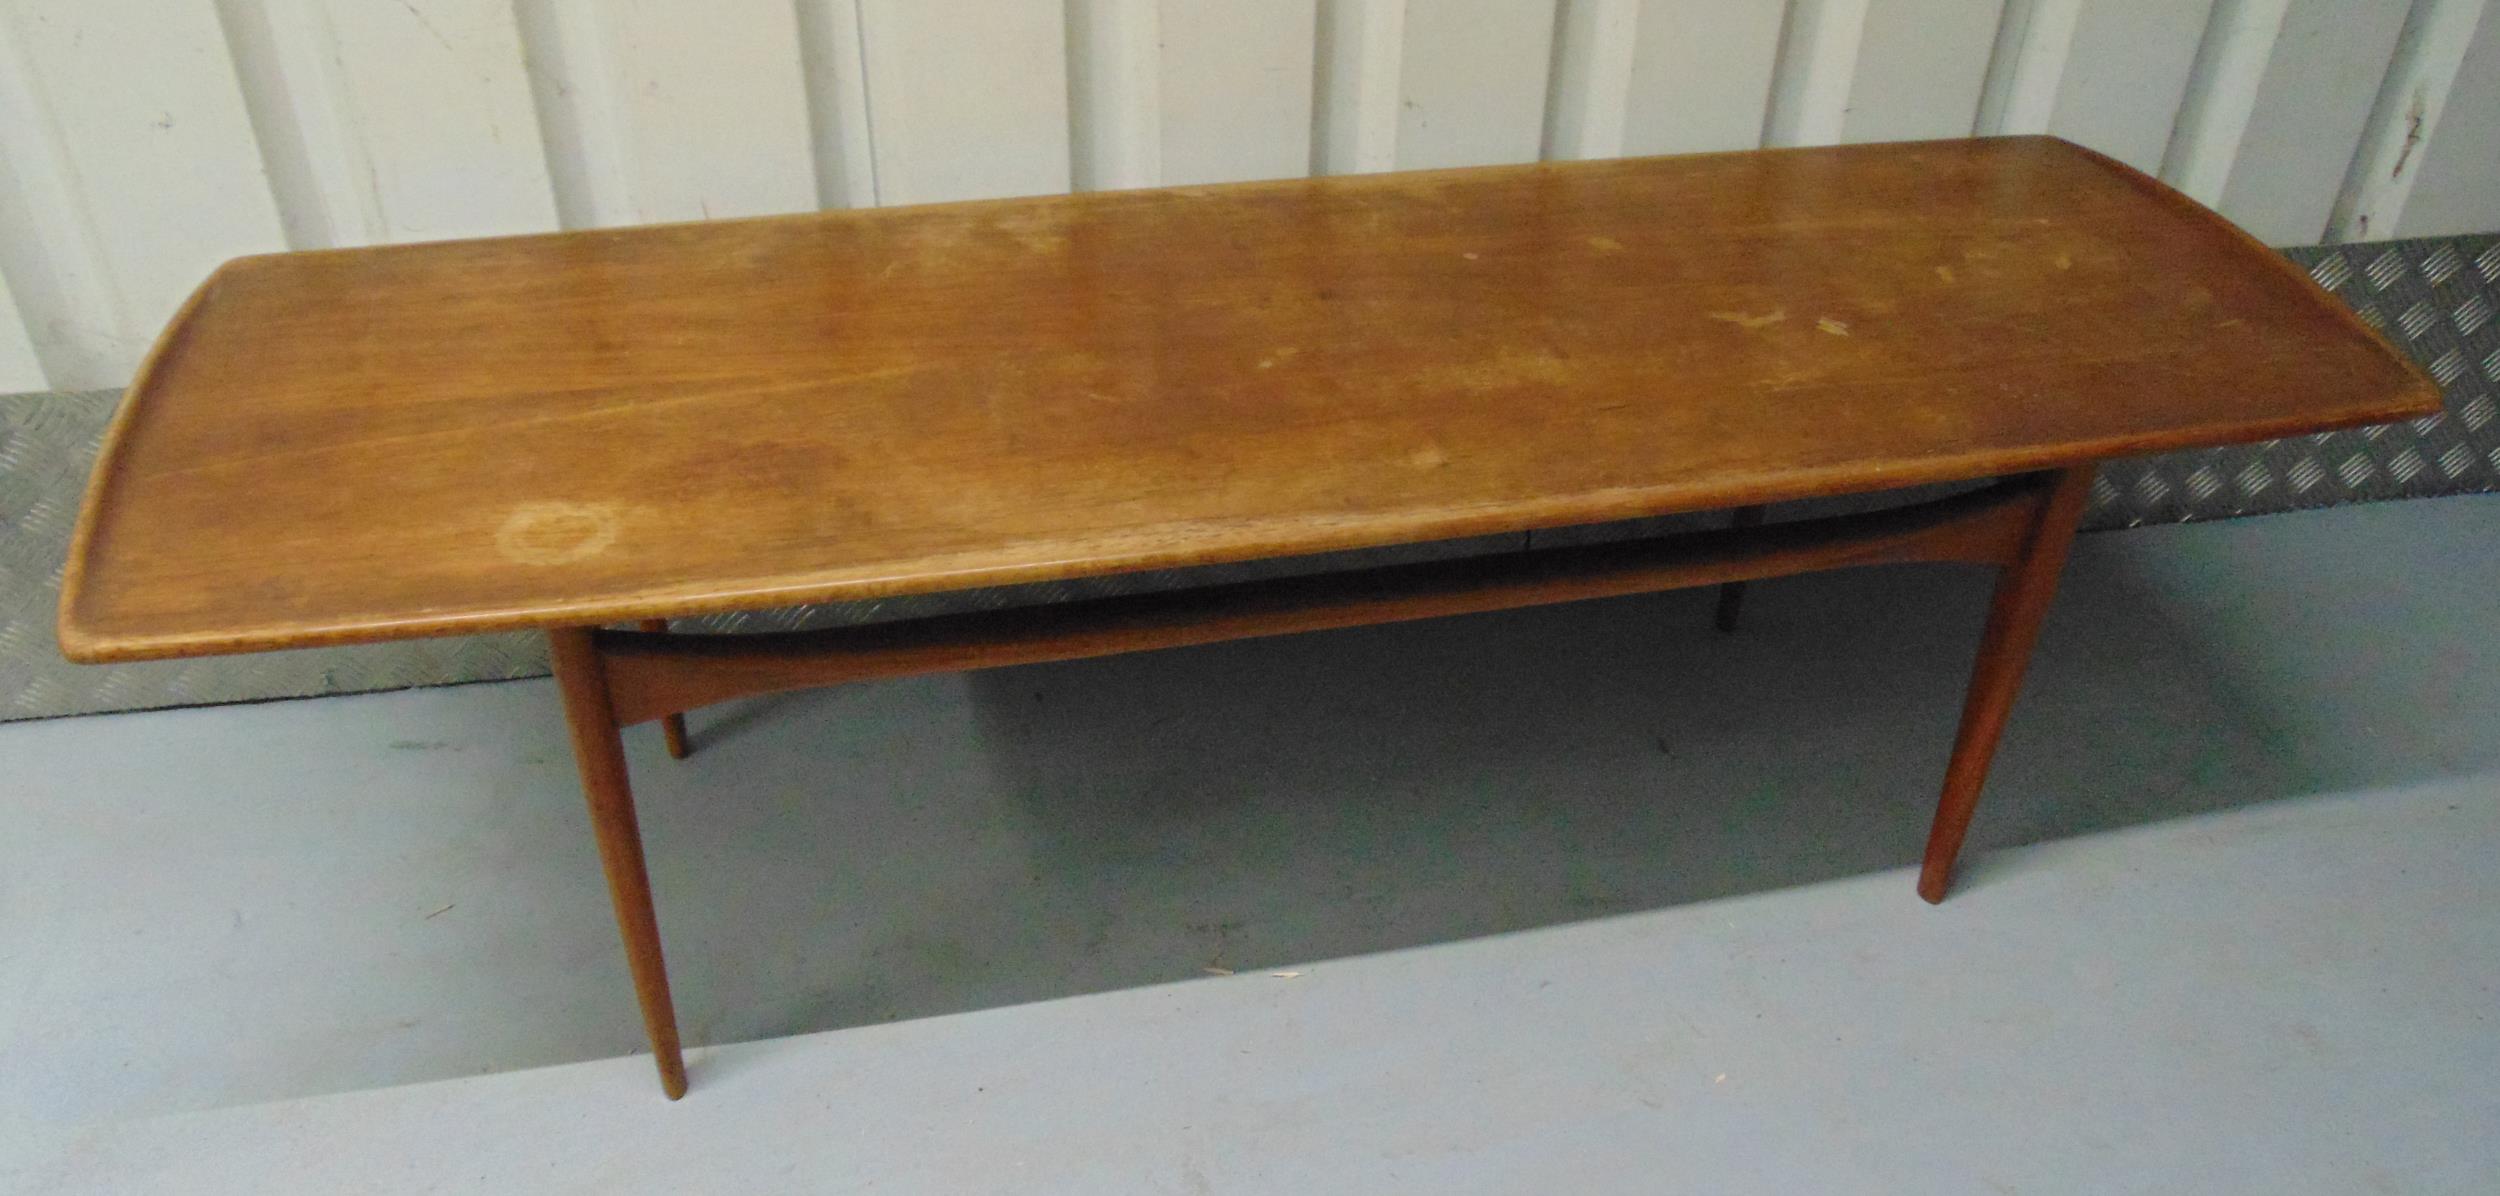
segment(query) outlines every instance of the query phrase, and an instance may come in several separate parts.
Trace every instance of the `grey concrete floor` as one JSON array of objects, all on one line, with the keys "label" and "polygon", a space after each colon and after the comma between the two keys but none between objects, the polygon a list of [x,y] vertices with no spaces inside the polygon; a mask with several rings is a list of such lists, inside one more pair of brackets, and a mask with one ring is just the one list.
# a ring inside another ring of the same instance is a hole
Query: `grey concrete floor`
[{"label": "grey concrete floor", "polygon": [[306,1166],[311,1135],[331,1176],[578,1189],[703,1163],[767,1189],[785,1160],[814,1188],[1367,1191],[1384,1187],[1837,1190],[2487,1190],[2500,1160],[2493,988],[2500,979],[2500,555],[2500,499],[2472,497],[2088,537],[2080,549],[1981,814],[1956,900],[1931,911],[1908,888],[1985,594],[1972,573],[1900,568],[1761,585],[1738,636],[1707,632],[1707,594],[1674,595],[761,699],[696,719],[697,757],[674,765],[648,732],[631,737],[654,879],[688,1039],[707,1045],[688,1104],[657,1101],[637,1025],[549,687],[544,682],[0,726],[0,1147],[0,1186],[96,1188],[179,1174],[251,1188],[261,1166]]}]

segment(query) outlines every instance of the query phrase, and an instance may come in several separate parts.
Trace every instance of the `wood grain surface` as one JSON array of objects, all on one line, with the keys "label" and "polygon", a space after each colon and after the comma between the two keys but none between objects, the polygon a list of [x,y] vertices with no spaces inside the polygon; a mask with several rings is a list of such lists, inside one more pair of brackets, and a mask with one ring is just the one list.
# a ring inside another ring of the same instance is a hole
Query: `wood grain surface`
[{"label": "wood grain surface", "polygon": [[2118,454],[2283,435],[2429,413],[2436,386],[2291,265],[2155,181],[2063,141],[2018,138],[1569,163],[1069,196],[244,258],[217,271],[164,334],[111,432],[70,554],[59,630],[73,660],[117,660],[671,616],[1235,560],[1532,528],[2063,466]]}]

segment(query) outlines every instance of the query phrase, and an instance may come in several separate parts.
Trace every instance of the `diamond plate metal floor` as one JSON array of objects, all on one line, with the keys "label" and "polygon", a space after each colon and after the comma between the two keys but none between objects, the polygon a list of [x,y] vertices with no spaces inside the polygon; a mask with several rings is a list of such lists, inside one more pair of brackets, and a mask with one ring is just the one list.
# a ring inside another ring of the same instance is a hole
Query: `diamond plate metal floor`
[{"label": "diamond plate metal floor", "polygon": [[[2433,373],[2446,391],[2446,411],[2412,423],[2124,461],[2104,469],[2087,526],[2103,529],[2200,520],[2366,501],[2500,490],[2500,234],[2287,251]],[[540,675],[547,671],[543,643],[535,635],[502,635],[94,668],[60,660],[52,631],[60,570],[80,491],[116,394],[94,393],[0,397],[0,721],[85,713],[356,692]],[[1277,562],[1142,574],[883,601],[745,613],[690,621],[705,630],[782,630],[1162,589],[1260,575],[1509,550],[1527,537],[1492,537]],[[1675,518],[1537,534],[1538,540],[1602,538],[1698,521]]]},{"label": "diamond plate metal floor", "polygon": [[2407,423],[2116,462],[2104,469],[2096,490],[2091,526],[2102,528],[2188,521],[2378,500],[2500,490],[2500,236],[2481,235],[2289,250],[2288,254],[2433,374],[2445,391],[2445,412]]}]

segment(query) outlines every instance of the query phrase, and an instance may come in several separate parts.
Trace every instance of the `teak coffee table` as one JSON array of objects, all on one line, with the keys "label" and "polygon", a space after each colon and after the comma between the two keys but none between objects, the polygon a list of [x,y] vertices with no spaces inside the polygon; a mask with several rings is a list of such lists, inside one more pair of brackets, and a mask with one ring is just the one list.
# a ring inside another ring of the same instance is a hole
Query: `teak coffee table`
[{"label": "teak coffee table", "polygon": [[[59,642],[73,661],[125,661],[523,628],[545,628],[617,917],[665,1090],[681,1095],[685,1080],[619,730],[659,719],[683,754],[682,712],[748,694],[1715,584],[1881,562],[1977,562],[2000,574],[1917,889],[1939,901],[2086,498],[2094,461],[2115,455],[2273,437],[2432,413],[2436,386],[2291,264],[2161,183],[2060,140],[2023,138],[1520,166],[1041,198],[241,258],[216,271],[171,323],[128,392],[88,490],[64,579]],[[670,617],[1078,577],[1533,529],[1710,508],[1738,509],[1728,530],[805,633],[671,635]],[[1979,478],[1982,489],[1869,514],[1761,524],[1761,503]]]}]

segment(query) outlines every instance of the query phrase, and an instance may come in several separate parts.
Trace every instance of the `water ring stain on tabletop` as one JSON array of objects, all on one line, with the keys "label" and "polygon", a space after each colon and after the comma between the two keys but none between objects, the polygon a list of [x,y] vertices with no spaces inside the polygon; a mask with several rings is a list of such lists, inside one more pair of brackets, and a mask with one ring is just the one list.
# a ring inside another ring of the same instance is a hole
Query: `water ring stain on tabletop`
[{"label": "water ring stain on tabletop", "polygon": [[500,556],[515,563],[533,565],[562,565],[595,556],[613,546],[619,535],[619,518],[614,504],[591,504],[549,501],[515,505],[494,536]]}]

